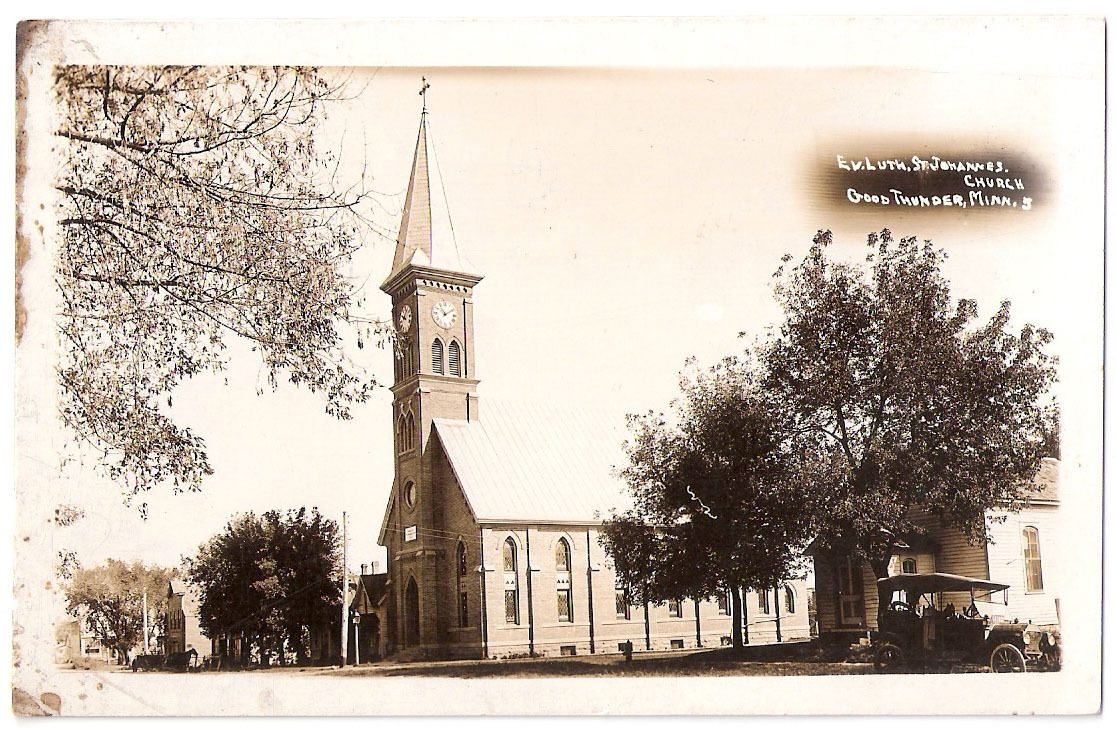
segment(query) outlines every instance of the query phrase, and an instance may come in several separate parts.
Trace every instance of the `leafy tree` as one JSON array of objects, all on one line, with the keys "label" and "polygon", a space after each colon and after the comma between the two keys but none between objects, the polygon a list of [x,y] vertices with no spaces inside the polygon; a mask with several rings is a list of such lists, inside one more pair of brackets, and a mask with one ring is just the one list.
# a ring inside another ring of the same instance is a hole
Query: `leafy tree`
[{"label": "leafy tree", "polygon": [[280,591],[283,596],[281,608],[285,641],[301,663],[308,659],[309,627],[329,621],[341,605],[341,570],[339,529],[336,522],[322,517],[317,509],[300,508],[287,513],[277,527],[277,534],[274,544],[277,577]]},{"label": "leafy tree", "polygon": [[673,403],[673,420],[658,411],[628,418],[634,439],[626,445],[628,463],[621,473],[633,495],[633,508],[606,521],[602,531],[603,543],[612,559],[619,581],[645,604],[683,597],[705,598],[727,593],[732,596],[733,647],[742,647],[741,590],[770,588],[794,574],[810,528],[804,490],[795,482],[794,471],[806,450],[788,430],[781,410],[763,390],[753,362],[748,355],[744,359],[728,358],[709,370],[681,378],[681,398]]},{"label": "leafy tree", "polygon": [[1061,434],[1060,423],[1060,410],[1057,403],[1047,409],[1048,410],[1043,430],[1043,443],[1042,452],[1045,457],[1060,459],[1060,438]]},{"label": "leafy tree", "polygon": [[128,651],[143,640],[143,594],[147,594],[149,638],[157,636],[165,619],[168,584],[175,570],[145,565],[137,561],[130,563],[110,559],[103,565],[92,568],[76,568],[64,588],[68,613],[72,616],[83,618],[86,628],[98,637],[105,646],[113,650],[119,662],[126,663]]},{"label": "leafy tree", "polygon": [[356,333],[358,347],[375,334],[383,342],[391,327],[357,316],[358,301],[342,270],[359,244],[357,209],[366,195],[337,185],[337,155],[317,149],[313,135],[327,104],[341,96],[342,88],[315,69],[267,67],[136,67],[64,66],[56,72],[61,240],[55,278],[63,300],[58,324],[63,351],[58,369],[61,417],[76,435],[99,452],[101,469],[121,485],[127,499],[167,482],[177,491],[198,489],[211,469],[202,438],[166,415],[176,387],[186,378],[226,368],[229,340],[246,341],[261,357],[271,387],[282,378],[324,395],[326,411],[344,419],[368,394],[374,382],[345,356],[342,325]]},{"label": "leafy tree", "polygon": [[249,513],[231,520],[223,531],[200,546],[196,555],[184,561],[187,579],[199,590],[198,616],[203,630],[210,638],[223,634],[243,637],[245,662],[254,647],[263,663],[292,649],[301,663],[307,660],[308,630],[329,621],[341,603],[339,529],[336,522],[322,517],[317,509],[302,508],[284,514],[274,509],[259,516]]},{"label": "leafy tree", "polygon": [[910,237],[896,241],[888,230],[868,236],[868,252],[863,265],[840,263],[826,253],[833,234],[819,231],[806,258],[787,272],[779,270],[776,292],[786,317],[764,351],[765,387],[793,417],[801,438],[815,449],[816,459],[803,469],[812,479],[812,508],[818,515],[819,542],[840,555],[855,555],[869,561],[877,577],[885,577],[896,539],[919,530],[907,514],[917,507],[965,533],[974,544],[986,540],[985,511],[1032,490],[1042,455],[1047,393],[1056,376],[1056,361],[1043,350],[1053,336],[1046,330],[1027,325],[1011,333],[1009,303],[1005,302],[985,325],[974,325],[978,305],[968,298],[954,301],[942,269],[947,254],[929,242]]}]

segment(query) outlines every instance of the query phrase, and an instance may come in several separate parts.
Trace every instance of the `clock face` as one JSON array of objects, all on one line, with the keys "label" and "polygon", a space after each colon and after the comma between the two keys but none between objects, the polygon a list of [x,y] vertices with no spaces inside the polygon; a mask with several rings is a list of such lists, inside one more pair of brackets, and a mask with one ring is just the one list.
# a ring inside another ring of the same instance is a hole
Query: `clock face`
[{"label": "clock face", "polygon": [[411,313],[411,309],[409,305],[404,305],[401,309],[398,316],[398,326],[400,331],[404,333],[408,332],[411,322],[412,317]]},{"label": "clock face", "polygon": [[443,329],[448,329],[455,323],[456,317],[456,310],[449,302],[441,301],[432,306],[432,316],[436,324]]}]

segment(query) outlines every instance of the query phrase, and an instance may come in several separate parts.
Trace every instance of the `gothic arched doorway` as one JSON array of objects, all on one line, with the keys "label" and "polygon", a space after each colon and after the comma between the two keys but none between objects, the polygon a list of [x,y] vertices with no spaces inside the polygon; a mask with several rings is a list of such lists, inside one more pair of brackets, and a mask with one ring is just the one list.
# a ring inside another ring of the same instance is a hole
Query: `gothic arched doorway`
[{"label": "gothic arched doorway", "polygon": [[408,582],[405,590],[404,599],[404,639],[405,647],[411,647],[419,644],[419,601],[417,584],[412,576]]}]

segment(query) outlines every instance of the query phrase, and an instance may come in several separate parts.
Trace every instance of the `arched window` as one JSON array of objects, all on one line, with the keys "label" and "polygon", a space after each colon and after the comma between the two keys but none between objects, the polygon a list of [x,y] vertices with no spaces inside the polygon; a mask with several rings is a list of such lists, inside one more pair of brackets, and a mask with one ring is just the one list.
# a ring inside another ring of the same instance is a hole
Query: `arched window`
[{"label": "arched window", "polygon": [[730,614],[730,610],[729,597],[728,593],[723,592],[717,595],[717,602],[718,614],[722,615],[726,615]]},{"label": "arched window", "polygon": [[514,541],[510,537],[505,540],[503,548],[504,588],[505,608],[505,622],[519,625],[519,596],[517,566],[517,549]]},{"label": "arched window", "polygon": [[560,539],[555,551],[556,577],[557,614],[559,622],[573,622],[573,610],[571,584],[571,554],[569,545],[565,539]]},{"label": "arched window", "polygon": [[771,614],[770,605],[769,590],[763,589],[758,592],[759,604],[760,610],[765,614]]},{"label": "arched window", "polygon": [[466,577],[468,568],[467,563],[466,547],[463,541],[459,541],[456,550],[457,572],[458,612],[458,627],[466,627],[468,624],[468,600],[466,588]]},{"label": "arched window", "polygon": [[913,574],[917,573],[917,561],[912,558],[907,558],[902,560],[901,567],[901,572],[905,574]]},{"label": "arched window", "polygon": [[1041,565],[1041,557],[1038,528],[1032,526],[1023,527],[1022,535],[1023,539],[1025,574],[1025,592],[1043,592],[1043,585]]},{"label": "arched window", "polygon": [[444,374],[444,347],[442,342],[439,338],[435,338],[431,346],[432,356],[432,372],[436,374]]},{"label": "arched window", "polygon": [[402,409],[399,420],[398,436],[399,452],[404,452],[412,449],[414,446],[415,433],[414,418],[413,414],[407,409]]},{"label": "arched window", "polygon": [[794,590],[789,584],[784,587],[784,600],[786,613],[793,614],[795,611],[795,594]]},{"label": "arched window", "polygon": [[682,618],[682,599],[673,599],[668,602],[668,613],[670,617]]},{"label": "arched window", "polygon": [[461,349],[459,344],[454,340],[449,344],[448,351],[448,372],[450,376],[461,377]]}]

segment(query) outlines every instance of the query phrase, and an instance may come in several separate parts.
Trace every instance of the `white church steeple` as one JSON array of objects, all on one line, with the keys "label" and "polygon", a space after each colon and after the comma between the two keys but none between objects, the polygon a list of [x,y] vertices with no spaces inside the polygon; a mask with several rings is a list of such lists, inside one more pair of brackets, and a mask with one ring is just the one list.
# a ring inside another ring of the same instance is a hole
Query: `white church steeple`
[{"label": "white church steeple", "polygon": [[410,177],[391,271],[385,283],[389,282],[409,264],[465,274],[474,274],[475,270],[462,255],[456,240],[436,154],[434,171],[430,169],[428,147],[428,117],[425,94],[429,86],[423,77],[423,107]]}]

